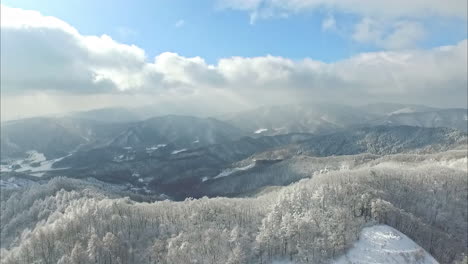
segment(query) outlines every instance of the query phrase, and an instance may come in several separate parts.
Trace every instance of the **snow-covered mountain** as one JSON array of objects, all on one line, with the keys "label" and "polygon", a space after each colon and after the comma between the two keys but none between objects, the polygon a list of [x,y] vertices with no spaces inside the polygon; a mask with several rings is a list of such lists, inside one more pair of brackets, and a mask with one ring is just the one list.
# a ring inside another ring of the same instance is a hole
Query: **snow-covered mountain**
[{"label": "snow-covered mountain", "polygon": [[253,134],[271,135],[293,133],[324,133],[334,131],[354,125],[363,124],[378,117],[372,113],[348,106],[321,104],[310,104],[308,105],[290,105],[268,106],[233,114],[222,116],[221,119]]},{"label": "snow-covered mountain", "polygon": [[[204,194],[211,196],[223,196],[256,195],[265,189],[274,186],[285,186],[292,183],[318,174],[339,171],[345,171],[365,166],[374,166],[375,164],[392,166],[392,156],[384,156],[369,154],[365,154],[336,156],[320,157],[315,157],[304,155],[297,155],[282,159],[274,159],[278,157],[270,157],[270,159],[262,154],[252,156],[234,164],[227,171],[234,171],[226,177],[212,178],[207,177],[203,183]],[[411,153],[399,154],[395,157],[405,160],[407,165],[417,166],[419,164],[425,164],[436,163],[449,168],[455,167],[460,168],[466,167],[467,161],[465,150],[449,150],[449,151],[423,155]],[[249,169],[235,171],[235,168],[247,168]]]},{"label": "snow-covered mountain", "polygon": [[[161,201],[165,196],[132,194],[131,189],[125,185],[109,184],[87,178],[81,180],[58,177],[49,181],[44,179],[37,184],[29,184],[16,175],[0,183],[9,189],[2,189],[0,223],[2,264],[49,263],[135,263],[148,264],[156,262],[168,264],[203,263],[297,263],[389,263],[463,263],[467,240],[466,149],[463,156],[452,151],[429,154],[400,154],[368,159],[365,155],[336,157],[309,159],[300,166],[311,166],[321,163],[325,168],[314,167],[318,172],[288,186],[271,189],[253,197],[186,199],[180,202]],[[237,175],[231,174],[218,179],[228,179]],[[290,167],[286,174],[298,168]]]},{"label": "snow-covered mountain", "polygon": [[35,118],[2,123],[1,129],[1,145],[2,159],[8,157],[12,157],[25,155],[27,151],[35,150],[41,153],[45,153],[46,156],[53,157],[62,156],[73,150],[79,145],[87,143],[87,138],[78,131],[65,126],[62,124],[61,120],[50,118]]},{"label": "snow-covered mountain", "polygon": [[418,112],[402,111],[394,112],[389,115],[379,119],[372,121],[371,124],[378,125],[407,125],[425,127],[448,127],[458,129],[464,131],[468,131],[468,113],[467,109],[439,109],[441,110],[432,111]]},{"label": "snow-covered mountain", "polygon": [[75,112],[70,113],[65,115],[65,117],[76,119],[92,120],[93,121],[109,123],[119,123],[134,122],[141,121],[147,118],[147,116],[133,109],[123,108],[104,108],[100,109],[97,109],[85,111]]},{"label": "snow-covered mountain", "polygon": [[[187,197],[194,197],[224,195],[235,195],[246,191],[245,187],[249,185],[251,191],[273,184],[288,185],[291,181],[277,181],[265,179],[256,182],[255,177],[248,178],[251,172],[266,171],[277,162],[299,156],[318,157],[350,155],[365,153],[384,155],[414,151],[425,152],[450,149],[466,142],[466,133],[448,128],[393,127],[381,126],[369,128],[357,128],[325,135],[303,134],[292,134],[272,136],[264,136],[256,138],[246,137],[235,140],[224,140],[220,138],[220,143],[203,146],[191,146],[193,134],[180,134],[182,139],[190,138],[186,145],[170,143],[164,144],[155,141],[133,147],[108,145],[103,147],[78,151],[53,163],[52,170],[45,172],[45,176],[51,177],[60,175],[79,178],[92,176],[100,180],[112,183],[130,184],[151,190],[157,193],[166,193],[174,198],[183,200]],[[27,172],[20,168],[13,170]],[[284,172],[294,176],[294,172]],[[226,174],[230,177],[218,177]],[[301,178],[291,177],[296,180]]]},{"label": "snow-covered mountain", "polygon": [[263,107],[243,112],[227,115],[220,118],[242,129],[255,135],[272,135],[303,132],[310,133],[327,133],[334,132],[341,129],[364,126],[385,125],[401,125],[431,127],[448,127],[466,131],[468,126],[467,115],[467,109],[440,109],[417,105],[385,104],[379,104],[356,107],[338,105],[313,104],[309,105],[288,105]]},{"label": "snow-covered mountain", "polygon": [[37,151],[52,159],[62,157],[78,149],[91,149],[109,145],[117,147],[141,147],[150,148],[163,144],[172,144],[178,149],[198,147],[238,139],[243,136],[258,137],[294,133],[328,134],[357,127],[366,127],[379,125],[394,126],[447,127],[467,131],[467,109],[439,109],[421,106],[386,104],[359,107],[319,104],[309,105],[290,105],[266,107],[219,117],[222,121],[212,118],[170,115],[150,118],[134,109],[110,108],[75,113],[62,117],[49,117],[33,118],[11,121],[1,123],[1,147],[2,160],[9,158],[25,158],[27,151]]},{"label": "snow-covered mountain", "polygon": [[366,112],[373,113],[380,116],[386,116],[394,114],[403,113],[409,113],[424,112],[441,110],[438,108],[425,106],[423,105],[407,104],[385,103],[375,103],[373,104],[369,104],[361,106],[358,106],[358,108]]},{"label": "snow-covered mountain", "polygon": [[85,148],[105,144],[110,140],[129,127],[133,125],[132,123],[109,123],[83,119],[46,117],[42,118],[34,118],[3,122],[1,124],[1,147],[2,160],[9,158],[25,157],[28,151],[36,151],[40,153],[44,153],[46,157],[51,159],[65,156],[81,147]]},{"label": "snow-covered mountain", "polygon": [[211,118],[200,118],[188,116],[169,115],[169,116],[156,117],[139,122],[122,133],[111,142],[109,146],[128,147],[137,147],[164,144],[172,144],[178,147],[196,147],[238,139],[245,135],[243,131],[224,122]]},{"label": "snow-covered mountain", "polygon": [[[211,118],[200,118],[185,116],[162,116],[138,122],[114,122],[86,119],[80,119],[73,117],[50,117],[25,119],[5,122],[1,124],[2,161],[9,158],[24,158],[28,151],[36,151],[51,159],[67,156],[71,151],[90,149],[106,146],[131,147],[151,147],[163,144],[170,144],[183,147],[197,147],[209,144],[213,144],[240,138],[246,134],[242,131],[228,124]],[[112,109],[105,113],[114,113]]]}]

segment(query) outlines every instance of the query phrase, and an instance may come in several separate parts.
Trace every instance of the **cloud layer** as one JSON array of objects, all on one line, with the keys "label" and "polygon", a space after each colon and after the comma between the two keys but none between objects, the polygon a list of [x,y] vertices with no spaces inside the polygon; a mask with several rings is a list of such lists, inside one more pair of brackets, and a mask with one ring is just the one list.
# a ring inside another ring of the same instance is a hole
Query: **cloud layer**
[{"label": "cloud layer", "polygon": [[[306,12],[328,14],[322,22],[322,31],[332,30],[351,37],[356,43],[372,45],[376,47],[391,50],[414,48],[419,42],[425,38],[430,28],[426,25],[428,21],[440,21],[461,20],[466,23],[468,16],[468,2],[464,0],[451,0],[447,1],[433,0],[414,0],[410,1],[402,0],[217,0],[219,9],[230,9],[248,12],[250,19],[250,23],[254,24],[257,20],[279,17],[285,18]],[[329,15],[333,13],[347,15],[351,15],[360,20],[355,24],[353,29],[348,28],[350,21],[340,21]]]},{"label": "cloud layer", "polygon": [[[360,54],[338,62],[326,63],[308,58],[299,60],[270,56],[248,58],[234,57],[221,59],[213,66],[200,57],[189,58],[173,53],[163,53],[150,60],[141,48],[116,42],[109,36],[84,36],[69,24],[54,17],[47,17],[35,12],[1,6],[1,72],[2,102],[11,98],[40,94],[50,96],[96,96],[121,97],[125,95],[168,100],[176,103],[189,100],[199,100],[207,104],[211,102],[233,109],[240,105],[249,106],[307,101],[331,101],[339,103],[363,103],[379,101],[396,101],[410,103],[422,103],[449,106],[461,106],[466,104],[467,68],[467,40],[452,45],[428,50],[410,49],[406,50],[377,52]],[[362,22],[354,37],[363,42],[379,40],[383,45],[407,46],[401,39],[416,38],[422,33],[416,24],[396,24],[392,34],[382,34],[377,22],[370,20]],[[438,11],[440,15],[457,15],[458,11],[445,7]],[[287,1],[286,7],[293,10],[292,4],[302,2],[312,5],[317,1]],[[252,1],[245,1],[243,9],[255,8]],[[414,1],[414,15],[421,13],[415,4],[421,1]],[[324,27],[328,29],[332,27],[331,19]],[[283,1],[270,1],[272,5]],[[353,1],[342,1],[349,4]]]},{"label": "cloud layer", "polygon": [[390,50],[398,50],[410,48],[414,48],[418,42],[420,42],[426,35],[426,31],[421,23],[403,20],[391,22],[385,22],[368,18],[364,18],[355,26],[355,30],[352,35],[352,39],[359,43],[370,44]]},{"label": "cloud layer", "polygon": [[456,17],[466,19],[467,15],[467,1],[463,0],[452,0],[448,1],[432,0],[414,0],[410,1],[404,0],[393,0],[389,1],[385,0],[218,0],[218,6],[222,8],[228,8],[250,12],[251,19],[257,19],[268,18],[274,16],[285,16],[313,10],[330,10],[359,15],[365,17],[398,18],[416,18],[436,16],[443,17]]}]

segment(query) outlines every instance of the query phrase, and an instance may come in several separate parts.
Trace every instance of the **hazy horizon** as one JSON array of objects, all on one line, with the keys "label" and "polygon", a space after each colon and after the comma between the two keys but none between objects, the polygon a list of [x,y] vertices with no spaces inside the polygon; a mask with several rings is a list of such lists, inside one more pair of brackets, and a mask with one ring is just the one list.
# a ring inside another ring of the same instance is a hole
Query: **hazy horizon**
[{"label": "hazy horizon", "polygon": [[62,112],[55,112],[40,114],[35,114],[23,116],[0,116],[0,122],[5,122],[33,118],[50,117],[48,118],[73,116],[75,114],[81,114],[98,111],[115,111],[122,110],[131,112],[135,111],[146,114],[147,118],[168,115],[180,115],[200,117],[206,118],[207,117],[218,118],[226,115],[252,111],[260,109],[281,106],[289,106],[293,105],[304,106],[312,106],[316,105],[321,106],[327,105],[334,106],[360,107],[386,105],[401,105],[402,107],[409,106],[420,106],[438,109],[468,109],[468,107],[444,107],[422,104],[411,104],[387,102],[379,102],[364,104],[349,104],[329,102],[298,102],[294,104],[280,104],[260,105],[238,109],[222,111],[222,109],[208,110],[201,110],[196,107],[193,109],[188,108],[184,109],[171,109],[164,106],[164,110],[155,106],[154,104],[150,104],[138,106],[117,106],[101,107],[85,109],[81,109]]}]

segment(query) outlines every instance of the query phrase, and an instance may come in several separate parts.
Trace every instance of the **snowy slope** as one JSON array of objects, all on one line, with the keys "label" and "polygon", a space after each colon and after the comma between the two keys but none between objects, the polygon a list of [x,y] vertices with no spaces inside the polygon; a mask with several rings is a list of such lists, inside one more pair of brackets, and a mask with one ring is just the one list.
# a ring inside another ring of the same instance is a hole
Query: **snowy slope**
[{"label": "snowy slope", "polygon": [[14,160],[5,161],[4,164],[0,165],[0,172],[21,172],[28,173],[29,175],[41,177],[44,173],[48,171],[66,169],[64,168],[52,168],[53,164],[67,157],[71,156],[71,154],[66,155],[66,156],[54,159],[47,160],[44,154],[39,152],[36,150],[30,150],[25,152],[28,156],[24,159]]},{"label": "snowy slope", "polygon": [[240,171],[244,171],[252,168],[255,167],[255,162],[253,163],[242,167],[230,168],[224,170],[216,176],[213,178],[215,179],[223,177],[226,177],[236,172]]},{"label": "snowy slope", "polygon": [[437,264],[438,262],[428,253],[408,237],[392,227],[385,225],[377,225],[370,227],[364,228],[361,233],[359,240],[354,245],[345,255],[333,262],[333,264],[362,264],[366,263],[393,264]]}]

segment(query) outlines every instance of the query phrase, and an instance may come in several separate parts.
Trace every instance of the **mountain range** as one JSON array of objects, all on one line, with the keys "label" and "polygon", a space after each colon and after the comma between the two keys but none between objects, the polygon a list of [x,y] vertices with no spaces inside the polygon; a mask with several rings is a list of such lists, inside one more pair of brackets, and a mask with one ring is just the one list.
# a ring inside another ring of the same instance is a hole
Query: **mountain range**
[{"label": "mountain range", "polygon": [[[357,106],[315,104],[273,106],[213,117],[181,115],[154,115],[144,109],[103,109],[51,117],[43,117],[1,122],[1,147],[0,182],[2,206],[0,233],[8,263],[14,263],[28,252],[36,252],[32,259],[41,259],[41,243],[48,242],[54,250],[50,263],[68,254],[73,258],[83,256],[81,263],[91,262],[95,252],[107,252],[109,243],[115,242],[112,255],[131,263],[153,263],[154,252],[171,263],[186,263],[188,259],[198,259],[204,264],[207,259],[196,254],[208,248],[226,255],[222,259],[242,259],[234,263],[256,263],[268,259],[282,263],[312,257],[316,263],[360,261],[364,251],[370,261],[386,263],[438,263],[449,263],[463,259],[466,241],[466,148],[468,144],[466,109],[439,109],[425,106],[385,104]],[[81,243],[76,243],[69,253],[57,242],[70,237],[78,242],[80,234],[87,249],[80,252]],[[241,244],[246,256],[232,256]],[[111,232],[117,225],[119,230],[113,238]],[[301,236],[305,230],[313,236]]]},{"label": "mountain range", "polygon": [[135,109],[112,108],[73,113],[60,117],[44,117],[2,122],[1,127],[2,160],[23,155],[26,151],[36,150],[51,158],[56,158],[75,150],[98,147],[105,145],[127,147],[148,146],[152,144],[174,144],[182,149],[218,143],[228,140],[238,139],[243,136],[255,137],[269,135],[278,135],[292,133],[305,133],[324,134],[357,127],[369,127],[379,125],[391,126],[448,127],[467,132],[467,109],[440,109],[423,106],[390,104],[371,105],[356,107],[337,105],[316,104],[312,105],[291,105],[264,107],[228,115],[223,115],[216,118],[203,118],[190,116],[166,115],[148,118],[153,113],[145,108]]},{"label": "mountain range", "polygon": [[[42,178],[61,176],[80,178],[92,177],[106,182],[126,185],[137,192],[164,194],[176,199],[209,195],[235,195],[257,190],[273,184],[264,178],[259,185],[254,178],[246,178],[242,176],[280,166],[297,157],[324,157],[362,154],[383,155],[399,153],[445,150],[466,144],[467,109],[438,109],[424,106],[385,104],[356,107],[318,104],[314,105],[302,105],[262,107],[254,110],[211,118],[176,115],[165,115],[140,120],[142,115],[127,109],[103,109],[90,112],[74,113],[60,117],[43,117],[4,122],[1,127],[2,173],[42,176]],[[292,182],[285,180],[282,185]],[[117,122],[117,116],[123,117]]]}]

